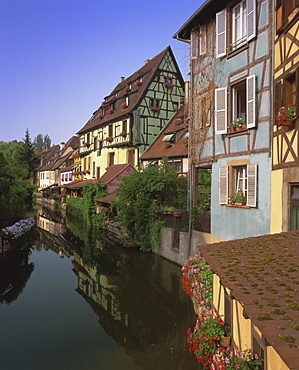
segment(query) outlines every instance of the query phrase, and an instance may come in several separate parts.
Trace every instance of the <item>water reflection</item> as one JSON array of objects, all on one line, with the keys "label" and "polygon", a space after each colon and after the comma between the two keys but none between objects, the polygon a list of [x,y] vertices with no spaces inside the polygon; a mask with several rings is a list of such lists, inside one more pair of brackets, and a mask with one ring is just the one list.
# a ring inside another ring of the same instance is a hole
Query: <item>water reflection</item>
[{"label": "water reflection", "polygon": [[167,370],[174,370],[179,369],[188,370],[199,369],[198,363],[189,352],[185,338],[187,328],[193,326],[195,319],[194,311],[188,296],[181,290],[181,270],[179,266],[151,253],[143,253],[136,249],[129,249],[116,243],[109,233],[87,227],[77,220],[70,218],[65,219],[43,207],[39,212],[37,223],[39,234],[38,244],[46,249],[50,249],[61,256],[66,256],[72,259],[72,269],[78,280],[76,290],[98,317],[98,322],[105,331],[120,347],[124,348],[127,355],[133,359],[138,368],[148,370],[156,369]]}]

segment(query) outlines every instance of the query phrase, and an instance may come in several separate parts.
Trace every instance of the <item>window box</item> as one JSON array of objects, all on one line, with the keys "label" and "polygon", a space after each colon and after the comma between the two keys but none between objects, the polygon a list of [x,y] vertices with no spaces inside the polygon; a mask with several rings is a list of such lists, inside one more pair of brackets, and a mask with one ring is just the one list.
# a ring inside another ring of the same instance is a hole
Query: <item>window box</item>
[{"label": "window box", "polygon": [[160,110],[160,108],[158,107],[151,107],[150,109],[154,112],[159,112]]},{"label": "window box", "polygon": [[90,148],[88,147],[90,147],[90,143],[89,142],[85,142],[83,146],[86,147]]},{"label": "window box", "polygon": [[104,140],[107,142],[111,143],[113,141],[113,137],[109,136]]},{"label": "window box", "polygon": [[126,102],[123,102],[121,105],[122,110],[123,109],[126,109],[128,106]]},{"label": "window box", "polygon": [[170,89],[174,88],[173,87],[173,84],[171,83],[164,83],[165,88]]},{"label": "window box", "polygon": [[142,81],[140,80],[136,80],[138,81],[135,81],[134,85],[138,87],[142,85]]},{"label": "window box", "polygon": [[130,86],[126,86],[124,89],[124,93],[129,93],[131,91],[131,87]]},{"label": "window box", "polygon": [[106,111],[107,115],[110,115],[114,113],[114,110],[111,108],[110,108]]}]

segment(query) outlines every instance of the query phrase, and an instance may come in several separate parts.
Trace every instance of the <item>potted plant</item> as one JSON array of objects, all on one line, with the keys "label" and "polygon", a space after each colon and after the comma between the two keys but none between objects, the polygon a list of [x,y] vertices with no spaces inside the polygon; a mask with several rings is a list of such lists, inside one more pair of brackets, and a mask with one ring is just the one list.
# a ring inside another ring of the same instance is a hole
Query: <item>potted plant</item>
[{"label": "potted plant", "polygon": [[243,189],[239,189],[235,195],[230,199],[230,203],[236,205],[246,205],[247,200],[246,196],[242,190]]},{"label": "potted plant", "polygon": [[229,124],[230,132],[235,132],[236,130],[236,125],[234,121]]},{"label": "potted plant", "polygon": [[127,136],[127,132],[125,131],[121,131],[123,132],[120,132],[118,136],[121,137],[125,138]]},{"label": "potted plant", "polygon": [[124,102],[120,105],[122,109],[124,109],[128,107],[129,106],[125,103],[127,102]]},{"label": "potted plant", "polygon": [[182,118],[176,118],[174,121],[175,125],[180,125],[184,122]]},{"label": "potted plant", "polygon": [[136,80],[134,84],[134,85],[138,87],[142,85],[142,81],[140,80]]},{"label": "potted plant", "polygon": [[277,115],[275,116],[277,125],[280,128],[294,128],[295,124],[296,112],[296,107],[291,105],[287,105],[286,107],[284,106],[280,108],[279,109]]},{"label": "potted plant", "polygon": [[110,98],[110,102],[112,100],[115,100],[117,96],[116,95],[112,95]]},{"label": "potted plant", "polygon": [[106,111],[107,115],[108,115],[112,114],[114,111],[112,108],[110,108]]},{"label": "potted plant", "polygon": [[104,100],[101,105],[103,105],[107,104],[106,100],[105,102]]},{"label": "potted plant", "polygon": [[235,125],[237,131],[241,130],[246,129],[246,120],[241,118],[238,118],[233,121],[233,122]]},{"label": "potted plant", "polygon": [[158,107],[151,107],[150,109],[154,112],[159,112],[160,110],[160,108]]},{"label": "potted plant", "polygon": [[162,144],[162,147],[165,148],[169,148],[173,146],[173,143],[172,143],[168,141],[164,141]]},{"label": "potted plant", "polygon": [[130,86],[126,86],[124,89],[124,92],[127,93],[131,91],[131,87]]},{"label": "potted plant", "polygon": [[254,353],[249,349],[245,350],[246,351],[241,351],[237,348],[227,348],[224,352],[222,348],[219,348],[217,352],[213,357],[213,361],[210,368],[213,369],[221,369],[225,370],[236,369],[260,369],[263,363],[263,359],[260,358],[258,354]]},{"label": "potted plant", "polygon": [[172,89],[173,88],[173,84],[171,83],[165,83],[164,86],[168,89]]},{"label": "potted plant", "polygon": [[106,137],[105,141],[108,142],[112,143],[111,142],[113,141],[113,137],[111,136],[107,136],[109,137]]},{"label": "potted plant", "polygon": [[183,141],[184,146],[187,148],[188,148],[189,140],[189,138],[184,138]]},{"label": "potted plant", "polygon": [[86,147],[90,147],[90,143],[89,142],[85,142],[83,146]]}]

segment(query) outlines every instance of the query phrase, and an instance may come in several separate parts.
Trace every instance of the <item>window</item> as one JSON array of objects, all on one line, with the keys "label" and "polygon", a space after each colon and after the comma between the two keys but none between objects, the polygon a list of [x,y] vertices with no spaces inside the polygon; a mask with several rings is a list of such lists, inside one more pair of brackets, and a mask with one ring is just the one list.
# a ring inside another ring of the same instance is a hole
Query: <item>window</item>
[{"label": "window", "polygon": [[298,14],[299,0],[276,0],[276,30],[277,32],[281,31],[284,26],[286,25]]},{"label": "window", "polygon": [[90,134],[89,132],[86,136],[86,142],[90,143]]},{"label": "window", "polygon": [[238,4],[232,9],[232,44],[233,48],[237,47],[245,42],[246,42],[247,31],[246,28],[246,20],[247,16],[246,11],[246,1],[243,1]]},{"label": "window", "polygon": [[64,174],[62,174],[61,177],[62,182],[64,182]]},{"label": "window", "polygon": [[232,121],[236,120],[237,118],[241,118],[246,121],[246,81],[244,81],[232,87]]},{"label": "window", "polygon": [[206,46],[207,40],[206,31],[206,27],[204,26],[199,26],[201,27],[192,30],[191,35],[191,59],[195,59],[200,55],[204,55],[206,52]]},{"label": "window", "polygon": [[98,147],[97,156],[100,156],[101,155],[101,151],[103,147],[103,141],[101,140],[99,141],[98,142]]},{"label": "window", "polygon": [[[221,57],[226,55],[226,53],[232,51],[246,43],[256,36],[256,0],[243,0],[233,5],[233,6],[216,13],[216,57]],[[229,23],[227,26],[227,18]],[[227,51],[227,45],[229,46]]]},{"label": "window", "polygon": [[114,152],[113,152],[109,153],[108,154],[108,167],[112,166],[113,164],[114,166],[115,154]]},{"label": "window", "polygon": [[172,84],[172,77],[166,76],[168,77],[164,76],[164,83],[167,83]]},{"label": "window", "polygon": [[160,100],[159,99],[155,99],[153,98],[151,99],[150,100],[150,107],[153,108],[159,108],[160,104]]},{"label": "window", "polygon": [[175,168],[177,173],[183,173],[183,165],[182,160],[169,160],[168,163],[170,164]]},{"label": "window", "polygon": [[254,74],[249,76],[244,80],[231,86],[229,90],[231,95],[227,97],[227,88],[225,87],[215,89],[215,128],[216,134],[227,134],[227,110],[228,103],[231,113],[230,120],[232,121],[238,118],[243,118],[246,120],[247,128],[252,128],[256,126],[256,76]]},{"label": "window", "polygon": [[246,163],[250,160],[234,160],[228,162],[228,166],[220,167],[219,176],[219,194],[220,204],[229,204],[229,200],[241,189],[247,199],[246,205],[252,207],[256,207],[257,181],[257,164]]},{"label": "window", "polygon": [[108,128],[108,136],[114,137],[113,136],[113,125],[109,125]]},{"label": "window", "polygon": [[274,98],[274,112],[276,116],[280,107],[291,105],[291,106],[295,105],[296,107],[299,106],[299,92],[298,94],[299,86],[299,67],[297,70],[292,73],[288,75],[283,79],[279,80],[275,85]]},{"label": "window", "polygon": [[95,168],[95,163],[93,160],[92,165],[92,176],[95,177],[95,170],[96,166]]},{"label": "window", "polygon": [[94,143],[93,150],[96,150],[97,148],[97,137],[94,138]]},{"label": "window", "polygon": [[127,163],[129,163],[133,165],[134,167],[135,163],[135,150],[128,150],[128,158]]},{"label": "window", "polygon": [[124,120],[122,123],[122,131],[126,132],[127,134],[127,120]]},{"label": "window", "polygon": [[299,228],[299,188],[298,184],[291,186],[291,190],[290,209],[290,230],[298,230]]}]

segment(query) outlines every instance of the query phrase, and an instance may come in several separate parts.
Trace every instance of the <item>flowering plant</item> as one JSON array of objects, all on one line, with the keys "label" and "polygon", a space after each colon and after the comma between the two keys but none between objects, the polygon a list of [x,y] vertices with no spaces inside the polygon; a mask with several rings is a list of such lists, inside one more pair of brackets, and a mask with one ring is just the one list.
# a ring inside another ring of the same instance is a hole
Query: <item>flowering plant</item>
[{"label": "flowering plant", "polygon": [[106,112],[109,116],[111,114],[115,111],[111,108],[109,108]]},{"label": "flowering plant", "polygon": [[120,132],[118,136],[126,138],[125,137],[127,136],[127,132],[125,131],[121,131],[123,132]]},{"label": "flowering plant", "polygon": [[185,263],[182,268],[183,275],[181,280],[183,289],[192,300],[193,300],[194,304],[201,308],[205,312],[211,310],[212,306],[212,282],[213,274],[209,266],[204,259],[204,258],[198,255],[194,257],[190,257]]},{"label": "flowering plant", "polygon": [[35,221],[34,217],[32,217],[27,219],[23,219],[15,223],[14,225],[6,227],[1,230],[1,234],[4,235],[11,237],[13,239],[17,239],[23,235],[32,228],[32,227],[35,223]]},{"label": "flowering plant", "polygon": [[160,110],[160,108],[158,107],[151,107],[150,109],[154,112],[159,112]]},{"label": "flowering plant", "polygon": [[85,147],[89,147],[90,145],[90,143],[89,142],[85,142],[83,146]]},{"label": "flowering plant", "polygon": [[287,105],[286,107],[284,106],[280,108],[279,109],[277,114],[276,117],[277,126],[280,126],[285,128],[288,127],[294,127],[296,115],[296,108],[295,106]]},{"label": "flowering plant", "polygon": [[214,311],[206,315],[204,314],[196,318],[196,324],[193,330],[188,329],[187,334],[187,341],[190,346],[189,351],[193,351],[195,356],[199,362],[201,362],[203,366],[209,366],[213,361],[213,357],[217,352],[219,345],[219,339],[224,336],[224,325],[223,321],[219,315]]},{"label": "flowering plant", "polygon": [[245,202],[246,204],[247,199],[245,194],[243,193],[242,189],[239,189],[237,193],[230,199],[230,203],[233,204],[237,202],[241,202],[243,203]]},{"label": "flowering plant", "polygon": [[105,102],[104,100],[101,105],[103,105],[107,104],[106,100]]},{"label": "flowering plant", "polygon": [[172,143],[168,141],[164,141],[163,143],[162,141],[162,146],[165,150],[165,148],[169,148],[173,146],[173,143]]},{"label": "flowering plant", "polygon": [[79,157],[79,153],[75,153],[72,155],[72,159],[73,157],[74,159]]},{"label": "flowering plant", "polygon": [[113,137],[111,136],[107,136],[109,137],[106,137],[105,141],[108,142],[112,142],[113,141]]},{"label": "flowering plant", "polygon": [[179,125],[183,123],[184,122],[182,118],[176,118],[174,121],[175,125]]},{"label": "flowering plant", "polygon": [[112,95],[110,98],[110,100],[112,100],[116,99],[117,96],[116,95]]},{"label": "flowering plant", "polygon": [[122,108],[124,109],[128,107],[127,103],[125,102],[124,101],[121,105],[121,109]]},{"label": "flowering plant", "polygon": [[131,90],[130,86],[126,86],[124,89],[124,92],[127,93],[131,91]]},{"label": "flowering plant", "polygon": [[241,118],[239,118],[235,119],[231,124],[230,122],[230,127],[241,127],[245,125],[246,125],[246,120]]},{"label": "flowering plant", "polygon": [[171,83],[165,83],[164,86],[168,89],[172,89],[173,88],[173,84]]},{"label": "flowering plant", "polygon": [[224,353],[222,349],[223,348],[219,348],[217,353],[213,357],[213,361],[210,367],[210,370],[233,370],[237,369],[244,370],[248,369],[259,370],[261,365],[262,365],[263,361],[256,353],[253,354],[251,350],[239,351],[237,347],[236,349],[228,348]]},{"label": "flowering plant", "polygon": [[134,84],[136,85],[134,86],[138,86],[138,87],[142,85],[142,81],[140,80],[136,80]]},{"label": "flowering plant", "polygon": [[189,138],[184,138],[183,140],[183,144],[184,144],[186,148],[188,148],[189,140]]}]

